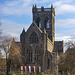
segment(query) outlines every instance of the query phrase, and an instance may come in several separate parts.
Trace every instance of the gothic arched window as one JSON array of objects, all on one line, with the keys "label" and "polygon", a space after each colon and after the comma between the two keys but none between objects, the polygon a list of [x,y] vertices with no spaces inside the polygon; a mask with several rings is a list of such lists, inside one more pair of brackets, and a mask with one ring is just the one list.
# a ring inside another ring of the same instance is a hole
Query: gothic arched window
[{"label": "gothic arched window", "polygon": [[38,17],[36,21],[37,24],[40,29],[41,27],[41,21],[39,17]]},{"label": "gothic arched window", "polygon": [[34,31],[30,36],[30,43],[38,43],[38,37],[36,33]]},{"label": "gothic arched window", "polygon": [[50,28],[50,24],[49,26],[50,21],[48,17],[46,17],[44,23],[45,21],[45,28]]}]

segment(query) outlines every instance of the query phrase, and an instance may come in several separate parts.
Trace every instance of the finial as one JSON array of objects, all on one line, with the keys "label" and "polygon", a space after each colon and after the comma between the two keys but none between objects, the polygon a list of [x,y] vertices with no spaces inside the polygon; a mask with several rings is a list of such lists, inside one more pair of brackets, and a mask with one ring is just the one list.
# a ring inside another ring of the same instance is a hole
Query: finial
[{"label": "finial", "polygon": [[23,26],[23,31],[21,32],[25,32],[25,28]]},{"label": "finial", "polygon": [[37,8],[37,5],[35,3],[35,8]]},{"label": "finial", "polygon": [[41,9],[41,11],[44,11],[44,6],[42,6]]},{"label": "finial", "polygon": [[51,4],[51,8],[53,8],[53,4]]},{"label": "finial", "polygon": [[33,8],[34,10],[34,6],[33,4]]}]

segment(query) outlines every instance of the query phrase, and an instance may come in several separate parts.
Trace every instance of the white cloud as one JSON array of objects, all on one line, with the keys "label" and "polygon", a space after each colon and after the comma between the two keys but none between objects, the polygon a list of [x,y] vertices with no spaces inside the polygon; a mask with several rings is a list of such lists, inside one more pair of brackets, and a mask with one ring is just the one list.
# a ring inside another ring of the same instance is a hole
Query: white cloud
[{"label": "white cloud", "polygon": [[72,38],[71,37],[70,35],[63,35],[58,33],[58,34],[55,35],[56,38],[54,39],[57,41],[62,41],[62,40],[66,41]]},{"label": "white cloud", "polygon": [[59,0],[53,3],[54,7],[55,5],[56,15],[62,14],[75,13],[75,1],[73,0]]},{"label": "white cloud", "polygon": [[61,33],[59,30],[55,35],[55,40],[58,41],[62,41],[63,39],[64,43],[66,43],[64,42],[75,40],[75,30],[63,30],[65,31],[61,30]]},{"label": "white cloud", "polygon": [[61,14],[66,14],[71,13],[69,14],[74,13],[75,13],[75,5],[65,4],[63,4],[57,7],[56,8],[56,15]]},{"label": "white cloud", "polygon": [[31,9],[31,5],[30,7],[31,0],[19,0],[15,1],[10,1],[3,3],[5,4],[0,4],[0,13],[6,15],[19,15],[26,14],[30,16],[31,14],[30,15]]},{"label": "white cloud", "polygon": [[[43,5],[47,6],[45,7],[50,7],[48,6],[51,4],[48,3],[52,3],[51,2],[55,4],[53,5],[57,8],[54,9],[56,9],[56,13],[57,15],[62,14],[75,13],[75,5],[71,4],[72,2],[73,4],[74,0],[54,0],[54,3],[53,1],[53,0],[41,0],[43,1],[33,0],[34,1],[30,0],[15,0],[17,1],[12,0],[14,1],[10,1],[3,3],[5,4],[0,4],[0,14],[9,15],[23,15],[23,14],[31,16],[32,12],[32,4]],[[9,35],[19,37],[20,34],[24,26],[24,25],[20,25],[12,22],[6,22],[8,21],[4,22],[3,23],[3,32],[7,34],[11,34]],[[74,28],[75,28],[75,24],[74,26],[75,22],[75,19],[74,18],[72,19],[60,19],[56,20],[56,27],[60,28],[59,27],[65,28],[63,27],[67,28],[71,28],[69,27]],[[56,35],[56,39],[61,39],[59,38],[64,39],[68,38],[68,34],[67,37],[65,35],[61,35],[57,37]],[[28,25],[25,24],[25,28],[27,29],[28,28],[30,24],[29,25],[27,24]],[[63,33],[62,29],[60,32],[60,34]],[[44,5],[47,3],[49,4],[49,5]],[[69,31],[70,32],[72,29]],[[64,33],[65,32],[66,32],[65,30]],[[58,32],[57,34],[59,34]],[[10,29],[11,28],[13,29]]]},{"label": "white cloud", "polygon": [[66,41],[74,38],[72,37],[75,37],[75,18],[71,18],[73,19],[57,19],[56,22],[55,26],[56,28],[56,32],[55,35],[56,33],[55,37],[56,35],[56,40],[62,40]]},{"label": "white cloud", "polygon": [[52,4],[56,7],[60,6],[64,4],[69,4],[70,2],[70,4],[74,2],[74,0],[57,0]]},{"label": "white cloud", "polygon": [[56,40],[64,40],[64,41],[72,39],[72,35],[73,36],[75,37],[75,18],[71,18],[73,19],[57,19],[56,22],[56,26],[55,24],[56,30],[56,31],[55,35],[56,33],[55,37],[56,35]]},{"label": "white cloud", "polygon": [[3,4],[0,4],[0,14],[9,15],[23,15],[23,14],[31,16],[32,10],[32,6],[33,2],[35,4],[43,3],[48,1],[50,0],[37,1],[39,0],[30,1],[32,0],[19,0],[15,1],[8,1]]},{"label": "white cloud", "polygon": [[71,18],[73,19],[57,19],[56,22],[56,26],[61,27],[67,27],[67,28],[71,27],[75,28],[75,18]]},{"label": "white cloud", "polygon": [[26,31],[27,30],[29,26],[29,24],[22,25],[16,24],[16,23],[3,20],[2,23],[3,23],[2,26],[3,32],[2,30],[4,36],[5,35],[9,35],[18,39],[19,40],[20,39],[20,35],[23,29],[24,26]]},{"label": "white cloud", "polygon": [[[42,0],[43,1],[33,0],[32,2],[31,0],[17,0],[17,1],[7,1],[7,2],[5,1],[5,3],[4,4],[0,4],[0,14],[3,14],[3,15],[23,15],[23,14],[31,16],[31,13],[32,13],[32,6],[33,4],[36,4],[40,6],[40,5],[42,6],[42,5],[45,5],[46,7],[50,7],[50,5],[52,3],[53,3],[56,9],[56,14],[58,15],[58,14],[64,14],[64,13],[75,13],[75,5],[72,5],[72,4],[68,4],[73,2],[73,0],[58,0],[58,1],[57,0]],[[50,3],[50,4],[49,3]],[[47,5],[46,5],[47,4]],[[31,12],[31,13],[30,13]]]}]

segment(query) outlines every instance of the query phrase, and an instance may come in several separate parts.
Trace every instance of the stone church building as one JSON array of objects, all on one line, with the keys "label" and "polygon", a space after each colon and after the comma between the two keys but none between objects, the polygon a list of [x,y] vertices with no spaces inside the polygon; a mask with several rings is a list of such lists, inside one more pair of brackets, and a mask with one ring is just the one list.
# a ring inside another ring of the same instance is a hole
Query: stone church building
[{"label": "stone church building", "polygon": [[42,8],[37,8],[36,4],[35,7],[34,5],[32,9],[33,17],[33,21],[31,25],[30,26],[26,32],[24,28],[20,36],[20,40],[22,47],[22,55],[24,56],[23,61],[23,65],[26,66],[31,66],[31,70],[33,70],[33,66],[37,67],[36,68],[36,72],[39,72],[39,65],[41,68],[41,72],[52,73],[54,73],[55,69],[57,69],[56,63],[56,59],[57,55],[61,55],[59,54],[63,53],[63,41],[55,41],[55,9],[54,9],[52,4],[51,7],[52,8],[48,8],[40,7]]}]

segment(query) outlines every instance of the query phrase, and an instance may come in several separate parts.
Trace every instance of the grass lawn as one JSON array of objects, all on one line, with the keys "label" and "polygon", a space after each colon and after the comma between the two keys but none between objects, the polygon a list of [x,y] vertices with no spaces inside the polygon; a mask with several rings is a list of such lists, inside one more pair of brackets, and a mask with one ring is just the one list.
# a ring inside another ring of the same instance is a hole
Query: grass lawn
[{"label": "grass lawn", "polygon": [[[40,75],[55,75],[53,74],[37,74]],[[22,74],[25,75],[31,75],[29,74]],[[0,74],[1,75],[7,75],[5,74]],[[33,75],[38,75],[36,74],[30,74]],[[12,74],[7,74],[10,75],[14,75]],[[17,75],[21,75],[19,74],[14,74]]]},{"label": "grass lawn", "polygon": [[[55,74],[39,74],[38,75],[53,75]],[[30,75],[30,74],[22,74],[25,75]],[[1,75],[7,75],[5,74],[0,74]],[[17,75],[22,75],[20,74],[14,74]],[[14,75],[12,74],[7,74],[10,75]],[[67,74],[70,75],[74,75],[72,74]],[[37,74],[34,74],[34,75],[37,75]],[[65,73],[64,75],[66,75]],[[33,74],[31,74],[32,75],[33,75]],[[60,74],[59,73],[59,75],[60,75]]]}]

